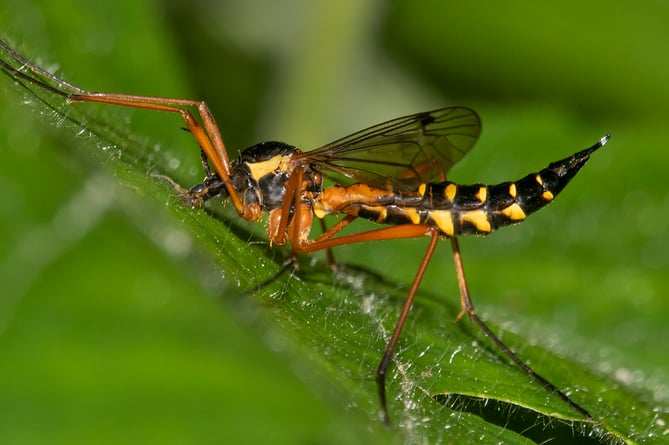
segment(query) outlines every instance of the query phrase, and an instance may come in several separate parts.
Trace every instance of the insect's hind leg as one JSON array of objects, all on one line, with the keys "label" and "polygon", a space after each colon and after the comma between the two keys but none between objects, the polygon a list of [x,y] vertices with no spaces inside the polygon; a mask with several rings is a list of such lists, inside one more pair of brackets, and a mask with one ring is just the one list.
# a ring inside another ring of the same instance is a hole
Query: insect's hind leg
[{"label": "insect's hind leg", "polygon": [[390,426],[390,419],[387,406],[386,387],[386,380],[387,372],[392,360],[399,339],[422,279],[439,240],[439,232],[435,230],[430,234],[431,238],[416,275],[408,292],[404,303],[390,339],[388,342],[381,360],[376,370],[376,380],[379,398],[384,418],[384,423]]},{"label": "insect's hind leg", "polygon": [[463,264],[458,242],[456,237],[451,237],[451,241],[458,283],[460,289],[462,310],[457,317],[458,319],[465,315],[480,328],[491,341],[528,375],[539,383],[547,390],[557,396],[587,419],[591,420],[592,416],[588,411],[573,401],[564,393],[546,379],[537,373],[528,365],[519,358],[509,347],[505,345],[477,315],[470,297],[465,277]]},{"label": "insect's hind leg", "polygon": [[[316,240],[317,242],[333,238],[333,237],[357,218],[356,216],[348,215],[339,221],[333,226],[329,230],[327,227],[323,218],[319,220],[321,225],[322,233]],[[329,247],[324,250],[326,250],[326,254],[328,265],[333,272],[336,272],[338,266],[336,262],[332,251],[332,247]]]}]

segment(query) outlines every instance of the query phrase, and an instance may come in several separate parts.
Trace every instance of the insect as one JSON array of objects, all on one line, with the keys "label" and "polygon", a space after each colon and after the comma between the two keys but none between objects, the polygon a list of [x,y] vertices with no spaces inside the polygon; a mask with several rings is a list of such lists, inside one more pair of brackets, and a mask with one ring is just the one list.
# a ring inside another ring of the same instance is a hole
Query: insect
[{"label": "insect", "polygon": [[[429,243],[403,305],[397,322],[376,371],[379,399],[385,422],[389,423],[385,382],[395,349],[422,279],[439,240],[450,239],[460,293],[461,310],[457,318],[466,316],[527,374],[587,419],[592,419],[591,414],[527,365],[493,333],[475,312],[468,289],[458,242],[458,236],[487,234],[501,227],[515,224],[552,202],[589,159],[590,155],[609,140],[606,135],[591,147],[556,162],[519,180],[495,185],[458,185],[445,179],[449,169],[471,149],[479,136],[481,127],[478,115],[467,107],[450,107],[406,116],[373,126],[311,151],[304,152],[294,146],[279,142],[264,142],[245,149],[237,159],[231,161],[216,123],[206,103],[201,101],[86,91],[65,81],[31,63],[0,39],[0,47],[17,66],[0,60],[2,69],[19,81],[26,81],[63,97],[69,102],[97,102],[180,114],[200,148],[205,179],[188,190],[175,185],[184,204],[197,208],[212,198],[228,198],[242,219],[257,221],[268,213],[267,235],[271,244],[279,246],[290,244],[290,261],[283,269],[290,267],[298,255],[354,243],[403,238],[429,237]],[[340,231],[358,218],[367,219],[386,226],[355,234],[339,235]],[[310,238],[312,222],[332,215],[340,215],[341,219],[315,239]],[[324,186],[326,178],[335,185]],[[197,110],[198,120],[191,110]]]}]

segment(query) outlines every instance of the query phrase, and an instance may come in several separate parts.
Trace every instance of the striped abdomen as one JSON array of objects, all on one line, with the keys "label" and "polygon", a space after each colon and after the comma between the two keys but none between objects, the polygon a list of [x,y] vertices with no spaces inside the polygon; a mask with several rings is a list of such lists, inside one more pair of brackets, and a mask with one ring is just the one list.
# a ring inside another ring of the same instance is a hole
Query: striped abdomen
[{"label": "striped abdomen", "polygon": [[427,224],[437,226],[444,236],[485,235],[501,227],[519,222],[549,203],[557,196],[588,160],[590,154],[605,143],[609,137],[604,137],[595,146],[577,153],[565,159],[552,163],[540,172],[531,174],[515,182],[507,182],[496,185],[459,185],[449,182],[422,184],[417,192],[409,193],[392,192],[380,193],[372,200],[353,202],[339,208],[340,212],[365,218],[379,223],[392,224]]}]

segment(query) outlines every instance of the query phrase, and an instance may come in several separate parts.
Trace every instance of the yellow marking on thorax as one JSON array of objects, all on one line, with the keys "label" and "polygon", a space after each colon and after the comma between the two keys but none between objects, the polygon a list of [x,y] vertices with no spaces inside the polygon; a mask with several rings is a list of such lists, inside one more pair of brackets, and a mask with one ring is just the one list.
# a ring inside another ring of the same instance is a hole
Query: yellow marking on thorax
[{"label": "yellow marking on thorax", "polygon": [[284,171],[288,167],[284,159],[287,156],[277,155],[265,161],[249,163],[249,162],[246,163],[249,169],[252,178],[256,181],[269,174],[274,174],[277,170]]},{"label": "yellow marking on thorax", "polygon": [[437,226],[445,235],[449,236],[453,236],[454,232],[454,227],[452,215],[450,211],[438,210],[432,210],[429,214],[430,218],[434,221]]},{"label": "yellow marking on thorax", "polygon": [[445,198],[451,201],[454,199],[457,191],[457,187],[455,184],[451,183],[445,188],[444,193]]},{"label": "yellow marking on thorax", "polygon": [[420,224],[420,216],[416,208],[410,207],[406,207],[402,212],[406,217],[410,219],[413,224]]},{"label": "yellow marking on thorax", "polygon": [[516,183],[511,183],[509,186],[509,195],[513,198],[515,199],[517,195]]},{"label": "yellow marking on thorax", "polygon": [[515,203],[502,210],[501,213],[513,221],[517,221],[525,219],[526,215],[522,208],[516,203]]},{"label": "yellow marking on thorax", "polygon": [[485,202],[487,198],[487,187],[483,186],[481,186],[475,196],[481,203],[485,203]]},{"label": "yellow marking on thorax", "polygon": [[489,233],[492,229],[486,213],[484,210],[474,210],[472,211],[468,211],[460,214],[460,218],[462,222],[470,222],[475,226],[477,230],[483,233]]},{"label": "yellow marking on thorax", "polygon": [[418,192],[420,196],[424,196],[427,188],[427,186],[425,183],[421,183],[418,188]]}]

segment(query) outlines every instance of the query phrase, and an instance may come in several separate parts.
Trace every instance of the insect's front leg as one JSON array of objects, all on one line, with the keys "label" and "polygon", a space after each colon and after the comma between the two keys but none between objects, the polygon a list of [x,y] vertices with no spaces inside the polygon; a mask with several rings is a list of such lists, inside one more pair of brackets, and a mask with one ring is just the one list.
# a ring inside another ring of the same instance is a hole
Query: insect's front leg
[{"label": "insect's front leg", "polygon": [[309,237],[313,221],[313,211],[311,205],[305,201],[301,201],[292,208],[293,215],[289,212],[285,212],[283,207],[271,210],[268,218],[268,236],[270,243],[281,246],[286,244],[286,242],[290,242],[292,246],[292,256],[296,257],[297,253],[302,245],[310,243]]},{"label": "insect's front leg", "polygon": [[269,212],[268,223],[268,238],[271,244],[284,245],[288,239],[292,246],[291,254],[280,270],[275,275],[252,288],[249,292],[255,292],[265,287],[274,282],[285,273],[291,269],[296,270],[299,264],[297,258],[297,253],[300,251],[299,246],[303,243],[309,243],[308,237],[311,229],[313,217],[313,212],[311,207],[308,203],[304,202],[297,206],[291,222],[286,224],[284,218],[288,219],[291,217],[290,213],[285,214],[283,208],[274,209]]},{"label": "insect's front leg", "polygon": [[223,182],[217,174],[209,175],[201,182],[189,188],[185,188],[168,176],[162,174],[152,173],[151,176],[165,180],[174,188],[183,204],[188,207],[195,208],[201,208],[207,200],[217,197],[225,198],[229,195]]}]

